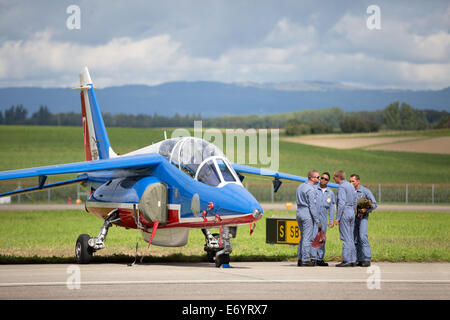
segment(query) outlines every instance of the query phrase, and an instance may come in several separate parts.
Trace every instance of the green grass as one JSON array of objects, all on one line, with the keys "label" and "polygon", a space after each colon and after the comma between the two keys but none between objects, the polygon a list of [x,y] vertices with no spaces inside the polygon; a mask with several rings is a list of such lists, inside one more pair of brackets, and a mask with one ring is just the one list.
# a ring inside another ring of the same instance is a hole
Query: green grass
[{"label": "green grass", "polygon": [[321,172],[326,171],[331,173],[336,170],[341,169],[348,173],[357,173],[361,176],[363,183],[391,183],[396,182],[411,183],[415,182],[430,183],[450,183],[450,156],[446,155],[382,151],[368,151],[359,149],[341,150],[306,145],[288,142],[280,143],[280,167],[287,172],[304,176],[310,168],[315,168]]},{"label": "green grass", "polygon": [[[41,211],[25,212],[3,211],[0,214],[0,263],[29,263],[33,262],[48,263],[74,263],[74,247],[78,234],[87,233],[94,237],[103,225],[101,220],[85,212],[73,211]],[[407,261],[450,261],[450,212],[389,212],[381,211],[371,214],[369,226],[369,237],[372,249],[373,261],[390,261],[394,262]],[[277,245],[265,243],[265,219],[273,215],[286,214],[286,212],[268,211],[258,223],[255,231],[251,237],[249,233],[249,226],[238,227],[237,239],[232,239],[233,252],[231,256],[232,261],[296,261],[297,245]],[[204,238],[200,230],[195,229],[190,231],[190,238],[187,246],[178,248],[148,247],[139,234],[139,256],[145,256],[144,261],[149,262],[175,261],[186,262],[207,261],[203,250]],[[118,227],[113,227],[109,231],[105,249],[96,253],[94,262],[132,262],[134,258],[137,230],[128,230]],[[331,228],[327,234],[326,260],[340,261],[342,244],[339,238],[338,228]],[[288,213],[294,217],[294,212]]]},{"label": "green grass", "polygon": [[[281,141],[279,145],[279,167],[280,171],[303,176],[312,168],[332,172],[338,169],[342,169],[349,173],[358,172],[365,183],[450,183],[450,155],[429,154],[383,151],[368,151],[360,149],[344,150],[339,150]],[[0,170],[7,170],[80,161],[84,160],[83,136],[81,127],[22,126],[4,126],[0,127]],[[117,152],[123,154],[159,141],[163,139],[165,129],[108,128],[108,132],[113,149]],[[408,134],[441,136],[450,134],[448,129],[439,131],[424,131],[399,133],[398,135]],[[247,180],[258,180],[265,179],[247,176]],[[174,129],[166,129],[169,138]]]}]

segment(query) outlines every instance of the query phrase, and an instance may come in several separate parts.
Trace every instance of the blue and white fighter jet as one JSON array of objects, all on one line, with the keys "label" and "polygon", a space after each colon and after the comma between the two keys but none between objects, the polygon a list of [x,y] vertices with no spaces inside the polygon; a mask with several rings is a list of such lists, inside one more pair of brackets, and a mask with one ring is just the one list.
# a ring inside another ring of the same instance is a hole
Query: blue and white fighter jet
[{"label": "blue and white fighter jet", "polygon": [[[283,179],[305,182],[307,178],[247,166],[230,163],[221,150],[213,144],[199,138],[189,137],[167,139],[124,155],[117,155],[111,147],[95,94],[93,83],[86,66],[80,74],[80,91],[85,154],[85,161],[80,162],[0,172],[0,180],[38,177],[36,187],[1,193],[0,197],[74,184],[81,183],[92,191],[85,205],[86,210],[105,221],[97,236],[93,237],[86,234],[79,235],[75,248],[75,255],[78,263],[89,263],[94,252],[104,248],[108,230],[112,225],[141,230],[145,241],[159,246],[183,246],[187,243],[190,229],[197,228],[202,230],[206,239],[205,249],[209,261],[214,262],[217,267],[228,265],[232,249],[230,239],[236,236],[238,226],[252,224],[262,217],[263,211],[260,204],[242,184],[243,174],[255,174],[274,178],[274,187],[278,189]],[[46,184],[47,176],[78,173],[77,178]],[[212,234],[209,228],[220,228],[220,234]]]}]

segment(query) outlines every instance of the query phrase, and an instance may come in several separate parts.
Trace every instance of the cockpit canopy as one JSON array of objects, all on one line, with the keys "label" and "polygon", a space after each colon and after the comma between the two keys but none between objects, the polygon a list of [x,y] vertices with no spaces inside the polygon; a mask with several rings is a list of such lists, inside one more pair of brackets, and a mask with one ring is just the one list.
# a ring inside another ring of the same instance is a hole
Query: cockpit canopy
[{"label": "cockpit canopy", "polygon": [[165,157],[174,165],[194,179],[212,186],[220,186],[229,183],[236,183],[240,184],[239,178],[221,150],[213,144],[202,139],[193,137],[179,137],[165,140],[155,145],[157,148],[156,152]]}]

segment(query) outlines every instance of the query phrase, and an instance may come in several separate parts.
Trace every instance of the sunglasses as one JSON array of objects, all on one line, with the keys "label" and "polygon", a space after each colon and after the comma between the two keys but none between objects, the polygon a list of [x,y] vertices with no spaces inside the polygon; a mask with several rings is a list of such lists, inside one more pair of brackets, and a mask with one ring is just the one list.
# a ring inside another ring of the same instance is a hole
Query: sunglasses
[{"label": "sunglasses", "polygon": [[324,177],[319,178],[322,180],[328,181],[330,180]]}]

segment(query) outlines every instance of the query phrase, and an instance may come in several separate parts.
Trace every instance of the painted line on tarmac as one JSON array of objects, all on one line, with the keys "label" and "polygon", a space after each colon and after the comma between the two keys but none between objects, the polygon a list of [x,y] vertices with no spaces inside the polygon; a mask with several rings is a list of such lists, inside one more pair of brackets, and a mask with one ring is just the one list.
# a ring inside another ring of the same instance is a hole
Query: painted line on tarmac
[{"label": "painted line on tarmac", "polygon": [[[165,280],[121,281],[85,281],[80,282],[80,285],[124,285],[141,284],[143,285],[148,284],[202,284],[225,283],[229,284],[234,283],[314,283],[367,283],[368,279],[316,279],[270,280],[257,279],[253,280]],[[69,281],[70,282],[37,282],[15,283],[0,283],[0,287],[21,287],[44,286],[62,286],[73,285],[73,282]],[[397,280],[399,279],[391,280],[383,280],[379,279],[380,283],[407,283],[430,284],[450,284],[450,280],[433,280],[411,279]]]}]

